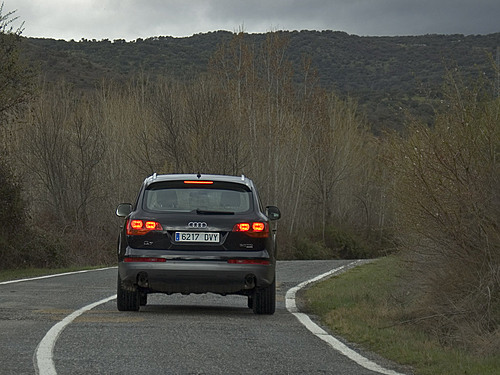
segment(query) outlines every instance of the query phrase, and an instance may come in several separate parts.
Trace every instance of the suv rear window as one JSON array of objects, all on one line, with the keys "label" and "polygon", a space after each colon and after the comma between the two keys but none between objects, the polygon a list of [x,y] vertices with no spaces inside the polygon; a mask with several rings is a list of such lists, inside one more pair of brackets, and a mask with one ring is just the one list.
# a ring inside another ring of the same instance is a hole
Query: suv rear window
[{"label": "suv rear window", "polygon": [[242,184],[240,188],[237,184],[215,184],[208,187],[193,186],[168,183],[158,183],[150,185],[146,190],[143,201],[143,208],[150,211],[179,212],[206,211],[210,213],[244,213],[249,211],[252,207],[251,192],[246,189]]}]

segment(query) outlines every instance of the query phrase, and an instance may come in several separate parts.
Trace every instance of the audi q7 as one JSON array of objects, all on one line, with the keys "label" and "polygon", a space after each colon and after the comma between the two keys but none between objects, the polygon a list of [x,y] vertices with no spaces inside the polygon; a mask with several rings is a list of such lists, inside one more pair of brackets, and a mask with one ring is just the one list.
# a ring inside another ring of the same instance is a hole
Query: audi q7
[{"label": "audi q7", "polygon": [[242,295],[247,297],[248,305],[256,314],[273,314],[275,310],[276,278],[276,239],[273,221],[280,218],[280,210],[274,206],[262,207],[254,182],[244,176],[202,175],[186,174],[154,175],[145,179],[134,204],[119,204],[116,214],[125,218],[119,237],[118,246],[117,306],[119,311],[136,311],[147,304],[147,295],[153,293],[214,293],[222,295]]}]

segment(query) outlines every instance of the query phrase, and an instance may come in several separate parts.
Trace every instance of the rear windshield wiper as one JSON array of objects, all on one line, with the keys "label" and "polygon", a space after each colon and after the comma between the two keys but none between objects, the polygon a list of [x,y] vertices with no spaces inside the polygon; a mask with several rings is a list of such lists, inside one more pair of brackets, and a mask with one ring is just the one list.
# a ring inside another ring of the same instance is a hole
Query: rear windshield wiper
[{"label": "rear windshield wiper", "polygon": [[236,214],[234,212],[226,211],[213,211],[197,209],[196,212],[197,214],[212,215],[232,215]]}]

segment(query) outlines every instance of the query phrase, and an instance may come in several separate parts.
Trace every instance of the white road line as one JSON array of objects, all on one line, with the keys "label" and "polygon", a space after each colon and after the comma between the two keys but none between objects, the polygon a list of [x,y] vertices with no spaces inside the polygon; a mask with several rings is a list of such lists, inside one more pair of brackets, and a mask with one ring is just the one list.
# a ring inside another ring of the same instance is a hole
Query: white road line
[{"label": "white road line", "polygon": [[[55,343],[60,334],[68,324],[69,324],[76,318],[85,312],[99,305],[107,302],[116,298],[116,295],[115,295],[86,306],[74,312],[52,327],[46,334],[36,349],[33,359],[36,373],[40,375],[56,374],[52,356]],[[82,273],[86,273],[105,270],[116,268],[117,267],[108,267],[97,269],[76,271],[29,278],[0,282],[0,285],[4,285],[39,280]]]},{"label": "white road line", "polygon": [[403,375],[403,374],[390,370],[384,368],[370,360],[364,357],[340,341],[329,334],[310,319],[308,315],[299,312],[296,303],[295,297],[297,292],[304,287],[310,284],[328,277],[348,267],[353,265],[358,262],[356,261],[332,270],[306,281],[288,290],[286,294],[286,308],[291,313],[310,331],[319,338],[329,344],[334,349],[366,369],[386,375]]},{"label": "white road line", "polygon": [[55,344],[59,336],[66,326],[79,316],[97,306],[116,299],[116,294],[112,296],[88,305],[72,313],[56,324],[49,330],[37,347],[34,357],[34,362],[36,374],[43,375],[57,375],[53,359],[53,352]]},{"label": "white road line", "polygon": [[0,285],[4,285],[17,283],[31,281],[44,279],[57,277],[75,274],[92,272],[96,271],[100,271],[109,269],[118,268],[116,267],[109,267],[105,268],[95,269],[69,272],[56,274],[42,276],[29,278],[13,280],[2,282],[0,282]]}]

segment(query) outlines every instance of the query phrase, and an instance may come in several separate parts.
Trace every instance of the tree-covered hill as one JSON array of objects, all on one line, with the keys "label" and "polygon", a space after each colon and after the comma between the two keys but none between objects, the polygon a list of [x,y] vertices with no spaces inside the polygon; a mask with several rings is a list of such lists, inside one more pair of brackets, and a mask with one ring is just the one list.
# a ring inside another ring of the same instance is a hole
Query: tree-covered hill
[{"label": "tree-covered hill", "polygon": [[[432,97],[438,98],[446,69],[459,69],[465,77],[476,78],[481,75],[494,86],[497,73],[494,68],[496,50],[500,45],[500,33],[485,35],[433,35],[390,37],[362,37],[341,32],[327,31],[280,32],[288,41],[287,59],[292,62],[296,76],[300,76],[303,57],[309,57],[318,73],[319,84],[343,96],[348,95],[358,100],[368,119],[375,129],[386,127],[400,128],[407,113],[429,120],[432,116],[432,108],[424,98]],[[184,38],[161,36],[127,42],[123,40],[89,40],[71,41],[31,38],[24,38],[23,55],[40,68],[45,80],[52,81],[62,78],[78,87],[94,87],[104,77],[126,82],[133,74],[143,73],[153,78],[158,74],[188,79],[207,70],[210,59],[221,43],[231,40],[236,34],[225,31],[218,31]],[[245,34],[246,40],[257,47],[267,34]]]}]

